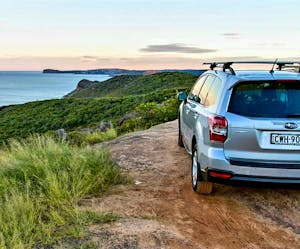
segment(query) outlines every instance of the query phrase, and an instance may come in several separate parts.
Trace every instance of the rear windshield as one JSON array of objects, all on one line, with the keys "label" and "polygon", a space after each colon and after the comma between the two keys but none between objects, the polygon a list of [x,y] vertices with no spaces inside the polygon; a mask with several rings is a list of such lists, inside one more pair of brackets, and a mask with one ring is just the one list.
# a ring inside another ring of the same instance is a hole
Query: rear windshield
[{"label": "rear windshield", "polygon": [[243,82],[234,87],[230,102],[228,112],[251,117],[262,117],[285,118],[300,118],[300,81],[271,81],[269,82]]}]

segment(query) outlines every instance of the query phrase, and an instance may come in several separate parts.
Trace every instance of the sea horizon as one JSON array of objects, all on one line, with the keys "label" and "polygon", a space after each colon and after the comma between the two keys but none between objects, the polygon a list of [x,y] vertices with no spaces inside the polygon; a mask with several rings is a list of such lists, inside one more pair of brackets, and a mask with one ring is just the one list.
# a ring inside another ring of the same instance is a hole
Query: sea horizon
[{"label": "sea horizon", "polygon": [[102,82],[112,77],[108,75],[98,74],[74,74],[60,73],[46,74],[41,71],[10,71],[4,70],[0,72],[0,107],[12,105],[23,104],[29,102],[63,98],[68,93],[76,89],[78,82],[83,79]]}]

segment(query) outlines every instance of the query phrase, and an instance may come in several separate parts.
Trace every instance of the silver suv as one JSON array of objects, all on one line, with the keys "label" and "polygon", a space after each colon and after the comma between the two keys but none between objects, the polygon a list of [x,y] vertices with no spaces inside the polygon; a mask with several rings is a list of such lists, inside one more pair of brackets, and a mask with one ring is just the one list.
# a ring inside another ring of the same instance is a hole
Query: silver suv
[{"label": "silver suv", "polygon": [[[210,69],[201,75],[188,95],[186,92],[179,93],[179,98],[182,102],[179,109],[179,129],[178,144],[185,147],[188,153],[192,155],[192,186],[195,191],[208,194],[213,191],[213,182],[240,181],[283,183],[300,183],[300,70],[299,63],[291,62],[267,62],[226,62],[210,63]],[[255,70],[238,71],[233,69],[231,65],[243,63],[273,64],[273,68],[269,71]]]}]

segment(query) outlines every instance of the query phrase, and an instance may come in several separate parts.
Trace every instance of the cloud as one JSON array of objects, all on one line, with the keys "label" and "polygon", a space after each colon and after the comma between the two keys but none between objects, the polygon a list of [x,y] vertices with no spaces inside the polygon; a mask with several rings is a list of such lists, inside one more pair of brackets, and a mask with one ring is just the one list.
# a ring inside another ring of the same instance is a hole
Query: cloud
[{"label": "cloud", "polygon": [[191,46],[181,43],[173,43],[173,44],[153,45],[148,45],[147,47],[140,49],[140,51],[145,52],[152,52],[159,53],[163,52],[172,53],[193,53],[197,54],[202,53],[210,53],[218,51],[215,49],[198,48],[198,47]]},{"label": "cloud", "polygon": [[97,59],[97,57],[95,56],[83,56],[83,58],[88,59]]},{"label": "cloud", "polygon": [[282,47],[286,46],[286,43],[282,42],[272,42],[274,43],[270,42],[265,42],[263,43],[258,43],[255,45],[262,47]]},{"label": "cloud", "polygon": [[111,60],[108,58],[104,58],[96,56],[91,56],[85,55],[87,56],[82,56],[81,59],[82,61],[87,62],[97,62],[107,61]]},{"label": "cloud", "polygon": [[85,62],[94,62],[98,60],[99,59],[95,56],[82,56],[81,60]]},{"label": "cloud", "polygon": [[229,39],[239,39],[240,38],[240,34],[238,33],[221,33],[220,35],[225,37]]},{"label": "cloud", "polygon": [[223,33],[220,35],[225,36],[230,36],[228,37],[235,36],[239,36],[239,33]]}]

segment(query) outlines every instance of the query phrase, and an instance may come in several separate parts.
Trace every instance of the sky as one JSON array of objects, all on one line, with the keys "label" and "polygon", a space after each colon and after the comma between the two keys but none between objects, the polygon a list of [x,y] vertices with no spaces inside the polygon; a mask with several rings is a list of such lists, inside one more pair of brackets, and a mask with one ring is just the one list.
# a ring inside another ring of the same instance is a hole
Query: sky
[{"label": "sky", "polygon": [[46,0],[0,0],[0,70],[41,70],[45,68],[65,69],[117,68],[138,69],[189,68],[193,69],[206,68],[201,64],[205,61],[230,60],[291,59],[295,61],[300,61],[300,20],[299,16],[300,0],[268,0],[252,1],[230,0],[223,1],[219,0],[210,1],[200,0]]}]

